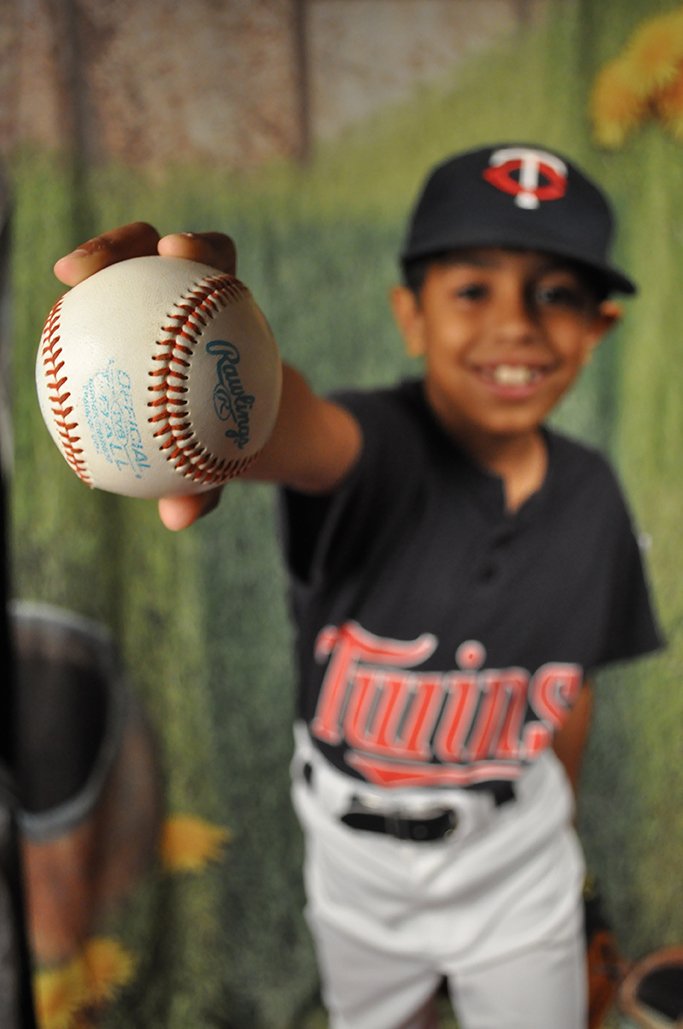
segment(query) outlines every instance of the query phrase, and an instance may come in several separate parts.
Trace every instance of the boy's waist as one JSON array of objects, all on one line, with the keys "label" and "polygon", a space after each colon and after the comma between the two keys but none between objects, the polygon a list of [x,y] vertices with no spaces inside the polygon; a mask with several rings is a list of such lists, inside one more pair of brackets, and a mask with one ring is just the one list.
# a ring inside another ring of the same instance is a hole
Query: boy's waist
[{"label": "boy's waist", "polygon": [[463,840],[503,825],[513,813],[527,823],[531,834],[553,831],[553,825],[570,819],[573,807],[570,788],[563,771],[552,750],[542,754],[507,791],[502,791],[496,796],[497,786],[483,783],[481,788],[383,788],[346,775],[328,761],[312,742],[305,723],[299,721],[294,728],[296,748],[290,769],[295,786],[305,792],[323,817],[354,828],[415,841],[442,840],[451,836]]},{"label": "boy's waist", "polygon": [[377,786],[346,774],[330,763],[312,742],[305,723],[297,722],[294,728],[296,748],[291,767],[292,778],[296,782],[305,782],[319,804],[333,817],[341,819],[349,815],[369,815],[405,819],[427,819],[436,818],[446,811],[455,811],[459,817],[503,810],[513,803],[526,802],[541,786],[544,776],[545,760],[539,759],[518,779],[513,782],[494,780],[467,787],[407,787],[393,788]]}]

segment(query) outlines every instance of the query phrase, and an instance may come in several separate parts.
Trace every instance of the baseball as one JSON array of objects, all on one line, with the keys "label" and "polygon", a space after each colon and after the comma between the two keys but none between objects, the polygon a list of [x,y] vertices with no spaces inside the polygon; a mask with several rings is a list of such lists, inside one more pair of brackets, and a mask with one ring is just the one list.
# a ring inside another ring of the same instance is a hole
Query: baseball
[{"label": "baseball", "polygon": [[207,266],[179,258],[153,256],[130,259],[104,269],[68,291],[53,307],[42,333],[36,365],[37,389],[42,415],[53,438],[72,470],[89,486],[134,497],[156,498],[197,493],[214,487],[243,472],[258,455],[271,433],[278,410],[281,385],[281,367],[273,334],[247,288],[234,277]]}]

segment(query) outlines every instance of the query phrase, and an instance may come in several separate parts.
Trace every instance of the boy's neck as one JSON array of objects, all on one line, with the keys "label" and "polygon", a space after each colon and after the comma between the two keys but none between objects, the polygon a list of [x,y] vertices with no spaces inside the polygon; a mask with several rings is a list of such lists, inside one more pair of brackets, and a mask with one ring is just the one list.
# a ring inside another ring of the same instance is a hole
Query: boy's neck
[{"label": "boy's neck", "polygon": [[547,445],[540,427],[535,427],[524,432],[507,435],[474,431],[463,425],[452,424],[439,413],[438,406],[431,399],[427,389],[427,399],[434,414],[444,430],[475,463],[501,478],[503,482],[507,512],[515,512],[531,496],[540,489],[544,482],[548,463]]},{"label": "boy's neck", "polygon": [[510,512],[515,512],[531,496],[541,488],[545,479],[548,461],[547,446],[540,429],[536,429],[522,436],[500,437],[473,440],[460,438],[457,441],[478,464],[501,478],[504,486],[506,509]]}]

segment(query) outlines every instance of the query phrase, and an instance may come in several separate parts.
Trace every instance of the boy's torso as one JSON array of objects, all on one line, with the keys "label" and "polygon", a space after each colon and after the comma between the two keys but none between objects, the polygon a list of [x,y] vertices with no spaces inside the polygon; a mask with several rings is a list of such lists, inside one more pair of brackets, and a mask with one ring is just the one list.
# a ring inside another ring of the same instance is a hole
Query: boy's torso
[{"label": "boy's torso", "polygon": [[547,747],[581,687],[585,669],[655,648],[657,642],[636,546],[616,482],[602,457],[553,433],[545,433],[550,458],[544,486],[512,516],[505,513],[502,482],[471,463],[442,432],[425,404],[420,383],[408,383],[394,390],[340,397],[361,422],[365,447],[358,467],[335,498],[315,499],[285,493],[287,541],[301,681],[300,714],[325,757],[345,773],[385,786],[467,786],[482,782],[513,779]]}]

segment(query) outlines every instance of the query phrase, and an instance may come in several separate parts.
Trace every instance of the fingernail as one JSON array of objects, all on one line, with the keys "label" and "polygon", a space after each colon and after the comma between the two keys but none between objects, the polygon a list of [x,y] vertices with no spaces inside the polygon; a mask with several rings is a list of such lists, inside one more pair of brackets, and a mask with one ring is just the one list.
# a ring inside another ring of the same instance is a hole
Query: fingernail
[{"label": "fingernail", "polygon": [[99,236],[94,238],[83,243],[75,250],[72,253],[79,256],[90,256],[106,248],[106,245]]}]

